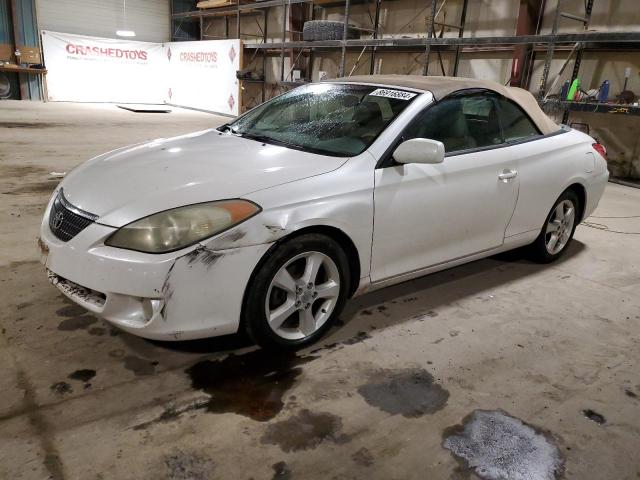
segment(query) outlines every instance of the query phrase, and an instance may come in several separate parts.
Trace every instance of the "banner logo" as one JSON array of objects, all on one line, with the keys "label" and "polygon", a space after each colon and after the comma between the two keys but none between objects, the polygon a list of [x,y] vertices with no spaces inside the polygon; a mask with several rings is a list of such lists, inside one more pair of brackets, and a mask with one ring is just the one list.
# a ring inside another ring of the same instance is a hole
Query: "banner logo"
[{"label": "banner logo", "polygon": [[89,46],[78,44],[67,43],[66,48],[67,53],[74,55],[100,57],[135,60],[147,60],[147,52],[144,50],[134,50],[115,48],[93,46]]},{"label": "banner logo", "polygon": [[201,51],[199,52],[180,52],[180,62],[205,63],[217,63],[217,52],[213,51],[205,52]]}]

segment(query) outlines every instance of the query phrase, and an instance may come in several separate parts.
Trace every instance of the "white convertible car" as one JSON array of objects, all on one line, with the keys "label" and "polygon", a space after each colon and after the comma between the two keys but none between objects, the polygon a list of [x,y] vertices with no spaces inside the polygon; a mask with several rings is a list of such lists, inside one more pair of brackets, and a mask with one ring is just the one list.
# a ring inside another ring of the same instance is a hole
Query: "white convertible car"
[{"label": "white convertible car", "polygon": [[352,77],[304,86],[280,95],[219,128],[118,149],[92,159],[70,172],[54,193],[44,214],[39,243],[49,278],[66,296],[119,328],[150,339],[179,340],[231,334],[243,329],[262,347],[297,348],[317,340],[328,329],[349,297],[528,244],[533,258],[543,262],[555,261],[568,247],[577,224],[594,210],[609,179],[604,148],[588,135],[554,123],[542,112],[529,92],[485,81],[457,78],[385,75]]}]

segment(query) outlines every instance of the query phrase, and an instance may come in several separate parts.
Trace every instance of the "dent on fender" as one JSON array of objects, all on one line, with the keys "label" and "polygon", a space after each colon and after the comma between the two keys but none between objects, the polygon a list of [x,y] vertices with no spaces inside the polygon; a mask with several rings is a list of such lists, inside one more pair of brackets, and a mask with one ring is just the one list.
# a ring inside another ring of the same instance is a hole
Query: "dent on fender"
[{"label": "dent on fender", "polygon": [[218,254],[222,253],[222,251],[254,245],[272,243],[289,234],[291,230],[276,223],[271,222],[267,223],[257,223],[248,227],[241,225],[207,242],[205,248]]},{"label": "dent on fender", "polygon": [[[188,294],[192,289],[187,288],[184,286],[200,281],[205,282],[207,274],[214,265],[224,256],[233,255],[234,251],[215,251],[204,245],[199,244],[196,248],[184,255],[177,258],[168,270],[160,292],[163,300],[163,306],[161,310],[162,319],[166,321],[167,317],[174,314],[189,303]],[[186,281],[186,276],[190,277],[188,282],[180,281],[180,278]],[[234,238],[238,238],[238,232],[235,232]],[[182,285],[182,288],[174,287],[174,285]]]}]

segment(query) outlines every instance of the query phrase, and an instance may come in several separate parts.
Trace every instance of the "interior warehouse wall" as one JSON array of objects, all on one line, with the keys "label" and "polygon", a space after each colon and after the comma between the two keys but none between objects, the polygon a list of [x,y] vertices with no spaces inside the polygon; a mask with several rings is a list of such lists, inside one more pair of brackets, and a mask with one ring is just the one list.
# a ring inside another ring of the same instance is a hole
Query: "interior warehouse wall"
[{"label": "interior warehouse wall", "polygon": [[170,40],[170,2],[166,0],[129,0],[126,4],[126,14],[127,26],[124,25],[123,0],[37,0],[39,29],[101,37],[116,38],[116,30],[123,29],[133,30],[137,33],[133,40],[155,42],[164,42]]}]

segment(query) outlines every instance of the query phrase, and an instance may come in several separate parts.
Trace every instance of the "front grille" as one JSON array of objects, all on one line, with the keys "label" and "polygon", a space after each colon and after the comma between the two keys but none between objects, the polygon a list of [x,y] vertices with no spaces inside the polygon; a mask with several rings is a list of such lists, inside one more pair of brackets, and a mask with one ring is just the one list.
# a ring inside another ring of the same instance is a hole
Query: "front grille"
[{"label": "front grille", "polygon": [[65,242],[73,238],[79,233],[95,221],[98,217],[71,205],[64,197],[63,191],[61,190],[52,205],[49,218],[49,226],[54,235],[61,240]]}]

